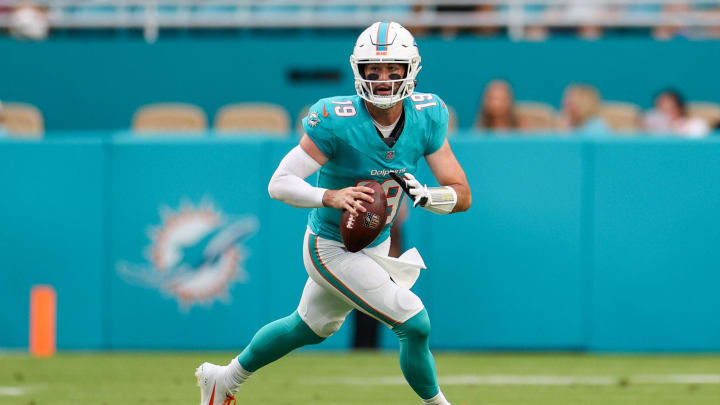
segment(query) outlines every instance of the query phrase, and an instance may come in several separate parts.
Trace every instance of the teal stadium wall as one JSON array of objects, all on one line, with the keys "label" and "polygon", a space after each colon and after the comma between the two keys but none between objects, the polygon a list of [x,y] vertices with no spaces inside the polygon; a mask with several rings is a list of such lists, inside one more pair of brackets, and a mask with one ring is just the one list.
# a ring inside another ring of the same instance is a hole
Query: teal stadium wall
[{"label": "teal stadium wall", "polygon": [[[406,226],[407,246],[418,246],[428,266],[414,290],[424,299],[433,323],[432,344],[436,349],[525,350],[655,351],[720,352],[720,298],[716,288],[720,283],[720,177],[720,139],[686,141],[672,138],[476,137],[461,134],[451,142],[466,171],[475,197],[469,213],[442,217],[414,209]],[[60,349],[237,349],[247,344],[253,332],[266,322],[290,313],[297,305],[306,276],[300,257],[307,212],[269,199],[265,186],[278,161],[297,141],[207,136],[196,139],[149,139],[120,134],[64,132],[42,141],[0,141],[0,348],[22,348],[27,346],[29,293],[32,284],[52,284],[58,292],[58,345]],[[247,279],[232,282],[226,298],[183,307],[172,294],[122,275],[121,265],[151,268],[146,252],[156,225],[183,206],[196,206],[209,201],[229,218],[256,217],[260,223],[256,234],[245,241]],[[349,347],[352,327],[348,325],[319,347],[339,350]],[[383,347],[394,348],[392,332],[383,331]],[[417,176],[431,182],[428,168],[422,167]],[[223,334],[208,333],[223,324]]]},{"label": "teal stadium wall", "polygon": [[[0,100],[25,101],[36,105],[43,111],[49,130],[116,129],[129,127],[133,111],[147,103],[174,101],[194,103],[205,109],[211,119],[216,111],[225,104],[246,101],[265,101],[283,105],[294,119],[302,108],[323,97],[353,93],[352,76],[348,61],[356,33],[335,32],[319,33],[300,31],[290,35],[245,31],[237,34],[163,36],[156,44],[146,44],[142,38],[119,34],[89,38],[58,35],[45,42],[30,43],[0,37]],[[716,79],[720,41],[655,41],[649,38],[610,38],[598,41],[555,39],[541,43],[462,37],[451,40],[430,37],[418,39],[424,67],[419,75],[419,90],[438,94],[458,112],[461,126],[468,127],[472,124],[483,88],[493,78],[506,78],[512,82],[518,100],[544,101],[558,107],[565,86],[572,81],[588,82],[598,87],[606,100],[629,101],[648,108],[656,91],[667,86],[677,87],[691,100],[720,102],[720,81]],[[337,82],[291,82],[288,75],[291,68],[337,70],[341,74]]]}]

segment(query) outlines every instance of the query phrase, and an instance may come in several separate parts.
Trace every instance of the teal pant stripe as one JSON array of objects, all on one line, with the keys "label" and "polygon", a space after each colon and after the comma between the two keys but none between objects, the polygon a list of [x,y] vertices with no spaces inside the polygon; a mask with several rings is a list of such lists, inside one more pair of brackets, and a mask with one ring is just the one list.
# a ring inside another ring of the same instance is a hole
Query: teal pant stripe
[{"label": "teal pant stripe", "polygon": [[318,235],[310,235],[310,239],[308,245],[309,253],[314,266],[324,279],[344,295],[371,315],[375,317],[393,328],[400,324],[400,322],[396,321],[372,307],[353,292],[330,272],[328,268],[325,266],[320,257],[317,248]]}]

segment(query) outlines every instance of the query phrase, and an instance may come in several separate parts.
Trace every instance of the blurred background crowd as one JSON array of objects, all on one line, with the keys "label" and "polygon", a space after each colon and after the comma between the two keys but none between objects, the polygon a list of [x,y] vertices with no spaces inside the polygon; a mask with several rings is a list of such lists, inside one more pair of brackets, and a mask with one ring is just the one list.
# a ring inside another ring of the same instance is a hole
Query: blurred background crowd
[{"label": "blurred background crowd", "polygon": [[591,135],[615,132],[642,131],[649,133],[671,133],[686,137],[700,137],[708,135],[715,129],[720,129],[720,108],[713,103],[697,102],[688,104],[680,92],[671,88],[660,90],[654,98],[654,107],[644,112],[635,104],[623,102],[603,102],[601,95],[596,88],[588,84],[572,84],[567,87],[562,98],[562,111],[556,112],[548,105],[535,102],[515,103],[511,85],[505,80],[494,80],[486,86],[474,125],[476,129],[500,132],[519,130],[527,132],[548,130],[571,131],[577,134]]},{"label": "blurred background crowd", "polygon": [[[419,39],[430,37],[453,41],[460,38],[480,41],[499,38],[527,42],[565,40],[596,41],[635,38],[669,40],[712,41],[720,36],[720,1],[616,0],[480,0],[473,1],[411,0],[368,1],[361,4],[344,0],[315,1],[307,0],[169,0],[151,1],[111,0],[58,0],[54,1],[0,0],[0,35],[24,42],[81,37],[137,36],[152,44],[163,36],[244,30],[301,37],[310,33],[325,35],[354,33],[374,20],[389,19],[405,24]],[[686,100],[684,89],[670,82],[645,97],[653,106],[603,98],[603,89],[568,76],[565,92],[555,95],[555,105],[535,100],[516,100],[512,77],[500,77],[485,81],[483,94],[477,94],[476,116],[458,118],[451,99],[451,133],[459,127],[475,130],[475,134],[500,133],[564,133],[568,131],[579,134],[630,132],[665,133],[689,137],[708,136],[720,126],[720,104],[712,100]],[[191,104],[145,106],[139,105],[135,115],[126,119],[135,130],[202,130],[209,128],[240,131],[254,130],[293,134],[307,108],[294,110],[282,105],[256,104],[218,109],[214,122],[209,123],[201,109]],[[0,114],[0,134],[43,134],[43,110],[25,100],[6,103]],[[13,63],[13,54],[3,56],[3,63]],[[261,103],[273,101],[255,97]]]},{"label": "blurred background crowd", "polygon": [[498,36],[507,35],[528,40],[544,40],[553,36],[576,36],[590,40],[612,35],[651,35],[660,41],[680,37],[699,39],[720,37],[720,28],[716,22],[720,17],[720,2],[711,0],[415,0],[397,0],[357,2],[346,0],[94,0],[1,0],[0,5],[0,25],[19,37],[41,39],[47,36],[51,26],[55,29],[103,27],[146,27],[150,31],[164,27],[182,27],[211,28],[241,26],[281,28],[307,26],[322,27],[349,27],[366,25],[369,16],[378,16],[400,22],[410,28],[416,36],[438,33],[448,38],[458,35]]}]

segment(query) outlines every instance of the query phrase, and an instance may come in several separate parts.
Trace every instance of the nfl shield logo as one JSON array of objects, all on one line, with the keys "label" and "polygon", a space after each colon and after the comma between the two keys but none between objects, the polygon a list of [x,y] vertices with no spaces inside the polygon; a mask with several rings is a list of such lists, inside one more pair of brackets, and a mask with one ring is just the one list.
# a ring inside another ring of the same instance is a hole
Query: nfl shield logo
[{"label": "nfl shield logo", "polygon": [[364,226],[373,229],[377,228],[380,222],[380,216],[371,212],[368,212],[365,217],[364,222]]},{"label": "nfl shield logo", "polygon": [[392,150],[386,153],[386,160],[392,160],[394,158],[395,152],[396,151]]}]

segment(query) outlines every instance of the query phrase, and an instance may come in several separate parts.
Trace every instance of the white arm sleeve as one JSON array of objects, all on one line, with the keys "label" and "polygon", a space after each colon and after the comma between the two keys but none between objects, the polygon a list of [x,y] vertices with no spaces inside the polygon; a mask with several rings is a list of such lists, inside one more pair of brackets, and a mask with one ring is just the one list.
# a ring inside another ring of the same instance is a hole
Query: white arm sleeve
[{"label": "white arm sleeve", "polygon": [[324,194],[327,189],[314,187],[304,180],[305,179],[320,169],[321,165],[310,156],[298,145],[289,152],[282,160],[273,175],[268,185],[268,191],[271,198],[282,201],[290,205],[301,208],[308,208],[323,207],[322,199]]}]

